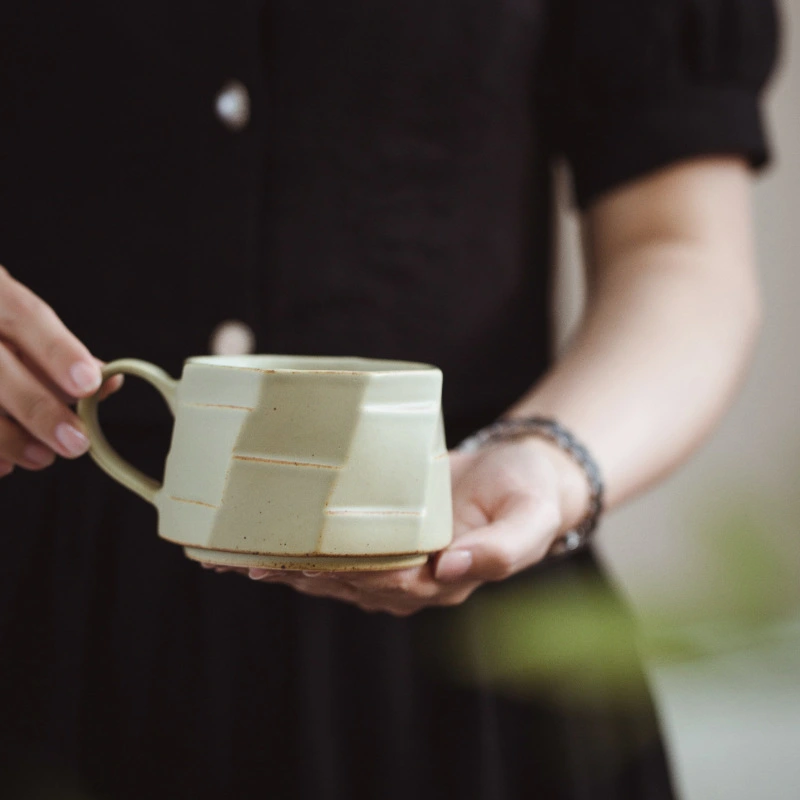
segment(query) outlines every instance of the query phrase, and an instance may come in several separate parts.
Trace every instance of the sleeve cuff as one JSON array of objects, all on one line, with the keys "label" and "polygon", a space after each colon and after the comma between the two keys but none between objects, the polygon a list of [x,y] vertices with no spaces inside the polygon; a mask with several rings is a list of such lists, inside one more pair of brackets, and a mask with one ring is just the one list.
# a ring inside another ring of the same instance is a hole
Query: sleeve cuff
[{"label": "sleeve cuff", "polygon": [[674,162],[704,155],[737,154],[745,157],[753,168],[760,168],[769,162],[770,154],[762,120],[758,93],[737,89],[704,88],[655,106],[603,115],[592,112],[574,117],[565,153],[572,166],[576,203],[584,210],[602,193]]}]

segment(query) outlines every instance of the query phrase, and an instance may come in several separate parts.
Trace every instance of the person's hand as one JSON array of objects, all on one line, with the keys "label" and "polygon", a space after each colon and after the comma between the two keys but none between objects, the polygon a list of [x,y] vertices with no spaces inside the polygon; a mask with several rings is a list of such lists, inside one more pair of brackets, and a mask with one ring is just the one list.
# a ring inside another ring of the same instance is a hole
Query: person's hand
[{"label": "person's hand", "polygon": [[[57,454],[66,458],[76,458],[88,451],[89,443],[83,425],[69,406],[78,398],[92,395],[101,384],[101,364],[65,326],[50,307],[0,266],[0,478],[7,476],[17,465],[30,470],[39,470],[52,464]],[[103,397],[121,386],[119,378],[111,378],[103,388]]]},{"label": "person's hand", "polygon": [[558,533],[581,517],[588,500],[588,487],[579,468],[556,447],[540,439],[528,439],[492,446],[473,454],[453,452],[450,457],[453,487],[454,535],[453,544],[420,567],[390,572],[371,572],[305,573],[285,571],[249,570],[221,570],[247,573],[255,580],[285,583],[306,594],[333,598],[354,604],[367,611],[382,611],[403,617],[429,606],[450,606],[462,603],[484,582],[502,580],[540,561],[547,553]]}]

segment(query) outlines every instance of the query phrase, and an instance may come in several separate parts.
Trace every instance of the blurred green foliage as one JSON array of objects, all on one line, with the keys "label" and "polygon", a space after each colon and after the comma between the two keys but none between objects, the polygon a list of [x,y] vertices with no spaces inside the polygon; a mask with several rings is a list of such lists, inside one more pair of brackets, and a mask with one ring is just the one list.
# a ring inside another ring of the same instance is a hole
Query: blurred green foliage
[{"label": "blurred green foliage", "polygon": [[458,623],[439,649],[445,669],[455,682],[487,685],[517,697],[536,696],[554,698],[584,706],[599,702],[629,706],[649,702],[642,678],[641,657],[662,664],[710,658],[721,653],[751,647],[769,637],[780,636],[782,623],[800,615],[800,582],[797,576],[797,560],[790,557],[774,534],[774,524],[786,511],[741,493],[731,494],[712,511],[706,511],[695,535],[704,566],[702,580],[688,581],[674,588],[675,603],[661,596],[638,598],[641,616],[637,619],[605,581],[590,572],[568,581],[553,580],[544,572],[479,592],[460,611]]}]

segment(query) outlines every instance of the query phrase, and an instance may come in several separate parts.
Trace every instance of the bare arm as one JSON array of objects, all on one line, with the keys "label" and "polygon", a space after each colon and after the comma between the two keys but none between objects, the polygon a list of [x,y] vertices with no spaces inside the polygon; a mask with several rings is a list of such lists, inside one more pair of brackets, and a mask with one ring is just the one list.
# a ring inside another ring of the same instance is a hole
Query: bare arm
[{"label": "bare arm", "polygon": [[[738,159],[702,159],[669,168],[610,194],[590,209],[585,220],[585,249],[589,277],[586,315],[569,349],[553,370],[512,409],[510,415],[552,414],[583,439],[598,460],[606,479],[608,506],[614,506],[657,481],[695,449],[723,414],[746,368],[759,325],[760,299],[754,263],[750,211],[749,174]],[[567,516],[580,514],[580,488],[575,486]]]}]

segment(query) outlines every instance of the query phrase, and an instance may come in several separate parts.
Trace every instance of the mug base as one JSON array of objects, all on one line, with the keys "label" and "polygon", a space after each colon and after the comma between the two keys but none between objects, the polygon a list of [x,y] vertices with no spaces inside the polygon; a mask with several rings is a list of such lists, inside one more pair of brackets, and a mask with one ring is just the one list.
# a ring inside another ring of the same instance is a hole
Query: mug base
[{"label": "mug base", "polygon": [[336,571],[382,571],[404,569],[424,564],[428,559],[428,554],[417,554],[393,556],[380,555],[372,556],[286,556],[263,554],[239,553],[184,546],[184,552],[189,559],[217,566],[286,570],[331,572]]}]

